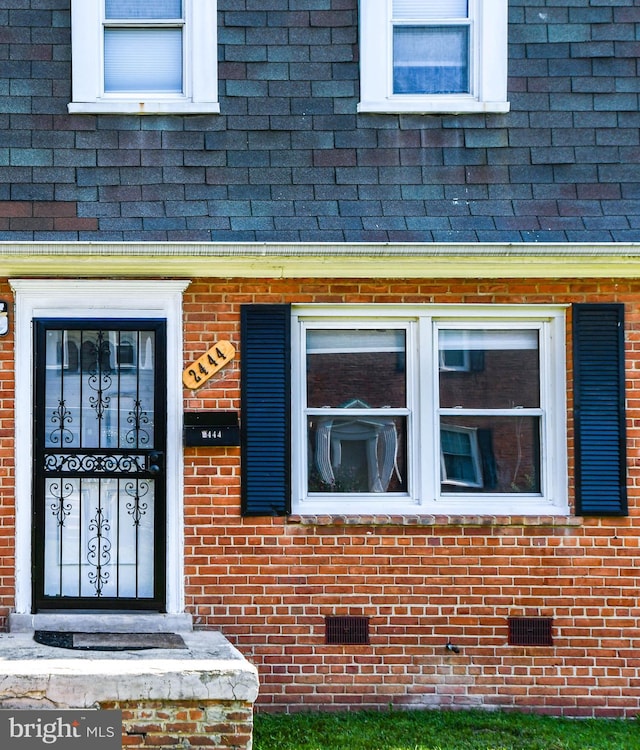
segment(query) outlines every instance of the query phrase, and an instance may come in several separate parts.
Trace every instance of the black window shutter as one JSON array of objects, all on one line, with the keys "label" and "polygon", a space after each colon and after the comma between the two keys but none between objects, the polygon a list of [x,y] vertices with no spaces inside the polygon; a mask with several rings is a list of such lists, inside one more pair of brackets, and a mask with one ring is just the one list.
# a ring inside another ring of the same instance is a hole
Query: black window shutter
[{"label": "black window shutter", "polygon": [[576,465],[576,511],[578,515],[622,516],[627,514],[625,405],[624,382],[624,306],[620,304],[574,304],[573,309],[574,406]]},{"label": "black window shutter", "polygon": [[290,396],[291,390],[290,305],[244,305],[241,309],[241,448],[242,514],[247,515],[283,515],[290,511]]}]

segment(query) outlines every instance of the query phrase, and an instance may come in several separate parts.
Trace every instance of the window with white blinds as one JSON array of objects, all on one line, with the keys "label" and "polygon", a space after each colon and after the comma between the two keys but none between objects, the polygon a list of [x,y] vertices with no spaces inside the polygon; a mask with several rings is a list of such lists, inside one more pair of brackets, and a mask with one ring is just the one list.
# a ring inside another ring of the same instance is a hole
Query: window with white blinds
[{"label": "window with white blinds", "polygon": [[422,111],[427,112],[508,112],[506,93],[507,63],[507,0],[369,0],[361,5],[360,21],[361,99],[358,111],[384,112]]},{"label": "window with white blinds", "polygon": [[421,2],[417,0],[393,0],[393,37],[392,41],[393,69],[393,94],[471,94],[470,59],[470,23],[467,0],[443,0],[439,2]]},{"label": "window with white blinds", "polygon": [[106,28],[104,34],[104,92],[126,92],[183,93],[182,29],[152,29]]},{"label": "window with white blinds", "polygon": [[167,112],[202,113],[219,111],[217,88],[216,0],[76,0],[72,0],[73,101],[69,105],[69,112],[154,114]]},{"label": "window with white blinds", "polygon": [[104,92],[145,92],[178,94],[183,92],[183,52],[184,20],[181,0],[157,0],[152,3],[141,0],[105,0],[104,42]]}]

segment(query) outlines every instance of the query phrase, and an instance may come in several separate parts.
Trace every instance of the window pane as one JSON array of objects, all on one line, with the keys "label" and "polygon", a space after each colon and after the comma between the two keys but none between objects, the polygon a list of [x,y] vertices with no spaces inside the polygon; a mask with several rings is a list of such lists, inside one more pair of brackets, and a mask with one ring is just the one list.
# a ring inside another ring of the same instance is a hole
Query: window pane
[{"label": "window pane", "polygon": [[439,377],[440,407],[445,408],[460,407],[474,409],[499,408],[538,408],[540,404],[540,373],[538,330],[440,330],[439,335]]},{"label": "window pane", "polygon": [[393,5],[393,19],[400,19],[429,20],[436,19],[441,19],[466,18],[468,14],[468,0],[394,0]]},{"label": "window pane", "polygon": [[461,417],[443,417],[440,424],[441,444],[441,464],[442,468],[441,489],[443,493],[475,492],[498,493],[540,493],[540,419],[536,417]]},{"label": "window pane", "polygon": [[469,56],[469,28],[465,26],[436,26],[428,27],[406,26],[395,26],[393,32],[393,93],[398,94],[445,94],[470,92]]},{"label": "window pane", "polygon": [[311,417],[308,423],[308,443],[309,447],[308,492],[356,493],[406,492],[406,420],[402,417],[359,416],[351,418]]},{"label": "window pane", "polygon": [[182,30],[178,28],[166,29],[106,29],[104,41],[105,51],[105,92],[140,92],[181,93],[183,89],[182,80]]},{"label": "window pane", "polygon": [[45,392],[47,414],[51,415],[49,428],[46,432],[45,446],[55,448],[144,448],[154,444],[155,390],[154,385],[155,335],[153,331],[128,331],[50,330],[47,334]]},{"label": "window pane", "polygon": [[105,5],[105,17],[108,19],[174,19],[182,17],[182,4],[181,0],[106,0]]},{"label": "window pane", "polygon": [[382,330],[311,330],[307,332],[307,406],[311,408],[369,408],[402,407],[406,406],[405,349],[405,330],[386,329]]},{"label": "window pane", "polygon": [[476,430],[465,428],[454,428],[450,425],[443,425],[441,431],[441,446],[443,477],[443,482],[471,487],[481,487],[483,476]]}]

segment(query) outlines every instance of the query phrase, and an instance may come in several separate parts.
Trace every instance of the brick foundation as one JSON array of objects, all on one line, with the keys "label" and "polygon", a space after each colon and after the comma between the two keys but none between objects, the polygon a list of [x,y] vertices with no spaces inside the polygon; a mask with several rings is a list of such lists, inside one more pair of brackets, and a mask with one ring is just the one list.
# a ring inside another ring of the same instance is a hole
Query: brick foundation
[{"label": "brick foundation", "polygon": [[127,701],[102,704],[101,709],[118,709],[122,711],[123,725],[122,748],[181,748],[205,746],[211,750],[251,750],[253,716],[252,707],[242,702],[192,701],[188,702],[160,701]]}]

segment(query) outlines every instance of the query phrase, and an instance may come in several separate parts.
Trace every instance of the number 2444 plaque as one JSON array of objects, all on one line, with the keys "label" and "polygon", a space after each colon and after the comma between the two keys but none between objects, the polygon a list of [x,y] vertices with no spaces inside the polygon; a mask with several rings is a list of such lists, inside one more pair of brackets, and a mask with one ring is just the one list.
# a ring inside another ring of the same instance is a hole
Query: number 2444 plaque
[{"label": "number 2444 plaque", "polygon": [[217,372],[235,357],[235,347],[228,341],[224,340],[216,343],[206,352],[185,369],[182,377],[184,386],[189,389],[195,390],[201,387]]}]

